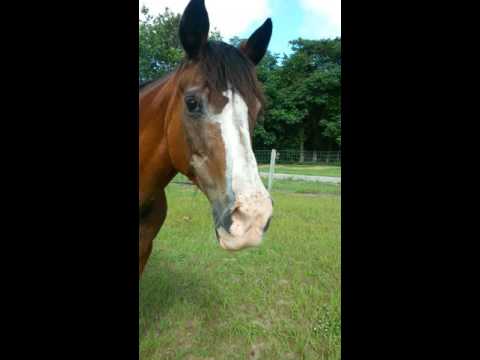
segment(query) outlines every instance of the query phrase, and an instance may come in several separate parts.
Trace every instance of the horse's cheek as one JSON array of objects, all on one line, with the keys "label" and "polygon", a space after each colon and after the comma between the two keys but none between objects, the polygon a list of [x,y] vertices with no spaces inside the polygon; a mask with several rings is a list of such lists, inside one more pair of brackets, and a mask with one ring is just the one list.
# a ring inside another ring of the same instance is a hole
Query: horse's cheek
[{"label": "horse's cheek", "polygon": [[168,134],[168,148],[169,154],[175,169],[184,174],[188,175],[189,170],[190,166],[189,164],[190,154],[189,147],[186,140],[184,128],[182,122],[180,119],[179,114],[173,114],[167,134]]}]

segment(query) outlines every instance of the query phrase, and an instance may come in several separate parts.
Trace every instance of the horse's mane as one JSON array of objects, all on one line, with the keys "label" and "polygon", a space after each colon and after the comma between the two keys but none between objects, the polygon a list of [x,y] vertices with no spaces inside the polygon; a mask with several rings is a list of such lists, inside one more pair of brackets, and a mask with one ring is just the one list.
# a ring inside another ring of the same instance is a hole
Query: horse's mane
[{"label": "horse's mane", "polygon": [[169,73],[158,79],[149,80],[145,81],[144,82],[139,84],[139,91],[141,92],[145,90],[149,85],[152,85],[156,83],[162,84],[166,82],[170,77],[172,74],[173,73]]},{"label": "horse's mane", "polygon": [[[207,86],[212,90],[221,94],[228,89],[229,84],[233,91],[238,91],[247,103],[253,103],[255,98],[261,102],[262,108],[265,102],[263,92],[255,75],[255,66],[240,50],[233,46],[223,42],[213,41],[209,41],[197,60],[199,62],[200,68],[207,82]],[[139,85],[139,90],[142,91],[149,85],[155,82],[163,82],[173,74],[171,73],[159,79],[147,81]],[[190,62],[185,58],[174,72],[182,71]]]},{"label": "horse's mane", "polygon": [[139,90],[141,90],[147,85],[153,82],[154,81],[156,80],[149,80],[147,81],[146,81],[142,83],[139,84]]},{"label": "horse's mane", "polygon": [[208,87],[212,90],[221,93],[228,89],[229,84],[233,91],[238,91],[247,103],[254,103],[256,97],[264,107],[264,99],[263,92],[255,75],[255,65],[237,48],[223,42],[209,41],[200,56],[199,61],[202,71],[206,79]]}]

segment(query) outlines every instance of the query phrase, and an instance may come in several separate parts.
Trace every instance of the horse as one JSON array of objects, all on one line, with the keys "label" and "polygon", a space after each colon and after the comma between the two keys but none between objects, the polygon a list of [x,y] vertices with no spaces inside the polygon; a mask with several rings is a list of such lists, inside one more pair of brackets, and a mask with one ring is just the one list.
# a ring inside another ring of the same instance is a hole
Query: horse
[{"label": "horse", "polygon": [[263,234],[267,231],[273,212],[273,202],[259,176],[257,164],[252,148],[253,131],[256,121],[264,106],[264,96],[256,75],[256,66],[265,55],[272,33],[272,22],[269,18],[245,41],[238,48],[223,42],[208,41],[209,20],[204,0],[190,0],[182,15],[179,28],[180,41],[185,53],[184,58],[176,70],[162,78],[140,87],[139,96],[139,271],[140,278],[151,252],[153,240],[161,228],[167,213],[167,201],[164,189],[179,172],[192,181],[208,199],[212,209],[216,237],[220,246],[230,252],[261,245]]}]

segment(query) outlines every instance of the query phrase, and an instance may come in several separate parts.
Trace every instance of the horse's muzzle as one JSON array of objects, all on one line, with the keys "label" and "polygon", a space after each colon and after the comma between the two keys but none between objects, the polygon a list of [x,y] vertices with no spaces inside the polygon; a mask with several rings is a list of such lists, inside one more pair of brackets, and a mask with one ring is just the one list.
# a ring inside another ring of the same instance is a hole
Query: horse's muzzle
[{"label": "horse's muzzle", "polygon": [[237,197],[231,209],[223,212],[219,211],[214,211],[214,216],[216,227],[216,233],[220,246],[226,250],[235,251],[250,247],[260,246],[264,233],[268,230],[271,220],[273,209],[271,198],[260,194],[252,194],[250,195],[241,195]]}]

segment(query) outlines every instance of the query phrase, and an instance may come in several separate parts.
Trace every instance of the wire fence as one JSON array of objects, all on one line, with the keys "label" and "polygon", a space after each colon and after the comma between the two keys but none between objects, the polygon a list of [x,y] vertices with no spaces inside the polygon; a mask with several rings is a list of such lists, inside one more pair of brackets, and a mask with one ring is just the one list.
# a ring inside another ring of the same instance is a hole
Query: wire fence
[{"label": "wire fence", "polygon": [[309,194],[313,195],[318,194],[341,195],[341,152],[331,152],[287,150],[273,150],[259,150],[255,151],[260,175],[265,185],[269,192],[276,191]]},{"label": "wire fence", "polygon": [[[341,151],[311,151],[289,150],[277,150],[276,164],[313,164],[339,166],[341,165]],[[269,164],[270,162],[271,150],[255,150],[255,155],[258,164]]]},{"label": "wire fence", "polygon": [[[255,155],[257,160],[259,173],[266,188],[270,190],[290,193],[317,194],[341,196],[341,153],[338,151],[312,151],[286,150],[256,150]],[[179,173],[172,182],[178,185],[193,185],[188,178]]]}]

